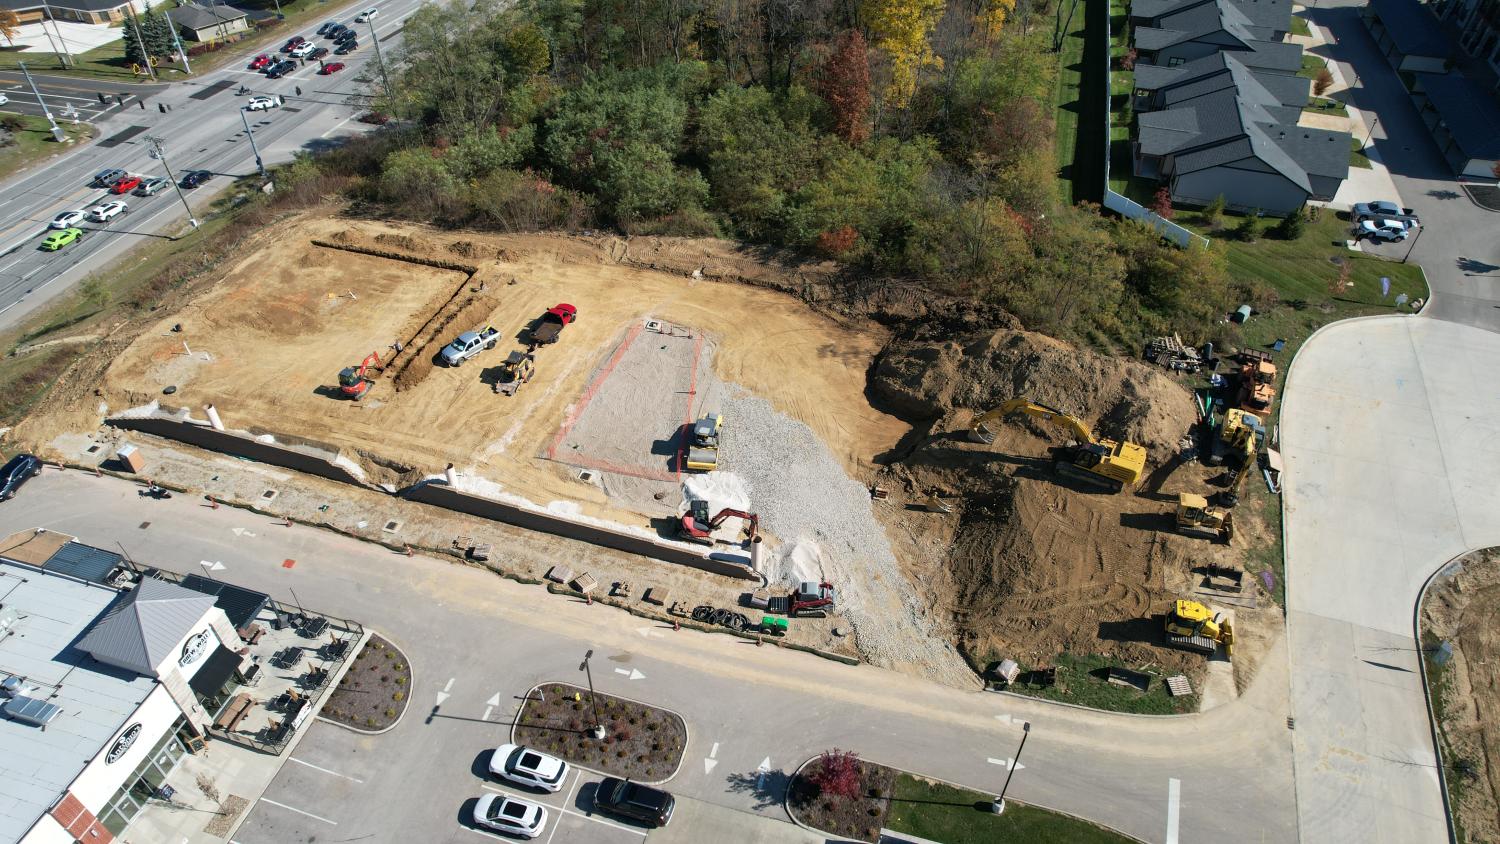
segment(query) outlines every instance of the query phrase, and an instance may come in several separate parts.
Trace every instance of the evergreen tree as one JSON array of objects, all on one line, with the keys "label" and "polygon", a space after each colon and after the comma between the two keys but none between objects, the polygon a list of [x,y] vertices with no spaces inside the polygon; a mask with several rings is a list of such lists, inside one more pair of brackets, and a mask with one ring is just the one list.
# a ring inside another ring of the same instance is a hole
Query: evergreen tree
[{"label": "evergreen tree", "polygon": [[165,58],[176,54],[176,46],[172,33],[172,24],[164,12],[152,10],[148,3],[141,18],[142,33],[148,53],[158,57]]},{"label": "evergreen tree", "polygon": [[1275,230],[1277,237],[1284,240],[1295,240],[1301,237],[1305,229],[1305,212],[1300,206],[1282,218]]},{"label": "evergreen tree", "polygon": [[142,45],[144,41],[144,27],[140,25],[139,17],[126,14],[121,30],[121,37],[124,43],[124,60],[129,64],[144,66],[147,62],[146,56],[142,51]]}]

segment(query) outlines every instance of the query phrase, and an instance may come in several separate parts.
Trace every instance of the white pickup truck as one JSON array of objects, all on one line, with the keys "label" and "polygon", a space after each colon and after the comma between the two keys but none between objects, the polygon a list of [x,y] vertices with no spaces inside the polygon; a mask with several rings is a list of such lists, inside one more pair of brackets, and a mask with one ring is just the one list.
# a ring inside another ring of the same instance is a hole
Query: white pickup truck
[{"label": "white pickup truck", "polygon": [[492,326],[487,325],[480,329],[463,333],[441,351],[440,356],[447,366],[455,367],[484,350],[493,348],[496,344],[499,331]]}]

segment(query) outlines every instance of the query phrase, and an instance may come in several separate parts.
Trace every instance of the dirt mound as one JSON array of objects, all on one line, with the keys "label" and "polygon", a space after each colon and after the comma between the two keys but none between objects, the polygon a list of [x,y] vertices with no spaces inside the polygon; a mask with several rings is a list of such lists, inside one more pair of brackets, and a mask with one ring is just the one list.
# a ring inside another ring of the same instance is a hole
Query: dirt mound
[{"label": "dirt mound", "polygon": [[963,336],[953,340],[913,340],[893,342],[879,360],[871,382],[874,395],[897,414],[913,420],[935,420],[982,412],[1011,398],[1024,397],[1075,415],[1102,435],[1125,439],[1144,445],[1158,461],[1176,450],[1176,445],[1197,418],[1190,394],[1172,379],[1138,362],[1101,356],[1037,333],[1002,330]]},{"label": "dirt mound", "polygon": [[427,252],[432,251],[426,242],[412,236],[386,233],[376,234],[373,240],[380,244],[401,249],[412,252]]},{"label": "dirt mound", "polygon": [[467,258],[472,258],[479,254],[479,248],[471,241],[465,240],[453,241],[448,245],[447,250],[452,253]]}]

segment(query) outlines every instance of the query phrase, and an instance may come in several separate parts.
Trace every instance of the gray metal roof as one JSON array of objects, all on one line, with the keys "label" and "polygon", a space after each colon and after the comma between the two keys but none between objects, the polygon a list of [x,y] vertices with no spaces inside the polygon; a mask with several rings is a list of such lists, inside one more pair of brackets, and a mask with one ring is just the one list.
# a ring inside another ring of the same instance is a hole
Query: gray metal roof
[{"label": "gray metal roof", "polygon": [[1256,40],[1247,44],[1248,49],[1235,51],[1236,57],[1248,67],[1269,70],[1282,71],[1293,75],[1300,70],[1303,52],[1300,44],[1272,41]]},{"label": "gray metal roof", "polygon": [[0,667],[4,673],[26,676],[26,685],[38,687],[29,696],[57,705],[63,711],[43,730],[22,722],[0,719],[0,831],[0,844],[13,844],[21,839],[94,757],[106,747],[157,684],[154,678],[134,675],[95,662],[71,644],[118,595],[115,590],[7,562],[0,562],[0,587],[6,592],[5,607],[18,613],[10,635],[0,638]]},{"label": "gray metal roof", "polygon": [[194,574],[186,574],[180,584],[191,590],[215,597],[215,605],[223,611],[235,629],[240,629],[250,624],[270,601],[269,596],[264,593]]},{"label": "gray metal roof", "polygon": [[102,584],[107,582],[108,575],[121,563],[123,558],[116,553],[73,541],[63,546],[46,562],[45,567],[48,571],[72,576]]},{"label": "gray metal roof", "polygon": [[[1228,0],[1252,25],[1285,32],[1290,26],[1291,5],[1290,0]],[[1191,7],[1227,1],[1223,0],[1133,0],[1130,11],[1133,20],[1158,22],[1162,18]]]},{"label": "gray metal roof", "polygon": [[1416,74],[1419,87],[1425,93],[1447,126],[1460,150],[1471,159],[1500,159],[1500,106],[1495,96],[1473,80],[1456,71],[1445,74]]},{"label": "gray metal roof", "polygon": [[1370,0],[1369,6],[1387,29],[1398,51],[1405,55],[1429,57],[1446,59],[1450,53],[1451,47],[1429,7],[1414,0]]},{"label": "gray metal roof", "polygon": [[111,608],[93,624],[77,646],[102,661],[134,670],[144,675],[155,676],[156,666],[161,663],[214,605],[214,598],[155,578],[145,577],[134,590],[120,596]]}]

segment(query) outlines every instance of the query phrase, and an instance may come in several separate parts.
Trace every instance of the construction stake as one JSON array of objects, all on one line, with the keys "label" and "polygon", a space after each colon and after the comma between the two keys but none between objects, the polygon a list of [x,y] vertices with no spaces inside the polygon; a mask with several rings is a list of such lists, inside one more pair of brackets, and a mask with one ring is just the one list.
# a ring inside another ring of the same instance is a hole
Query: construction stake
[{"label": "construction stake", "polygon": [[673,622],[673,627],[674,631],[680,631],[681,629],[679,620],[674,619]]},{"label": "construction stake", "polygon": [[414,556],[414,552],[409,544],[406,544],[405,547],[404,552],[406,556],[410,557]]},{"label": "construction stake", "polygon": [[219,504],[212,495],[205,496],[208,500],[212,509],[219,509]]},{"label": "construction stake", "polygon": [[102,477],[102,473],[99,466],[97,464],[94,469],[96,477]]}]

